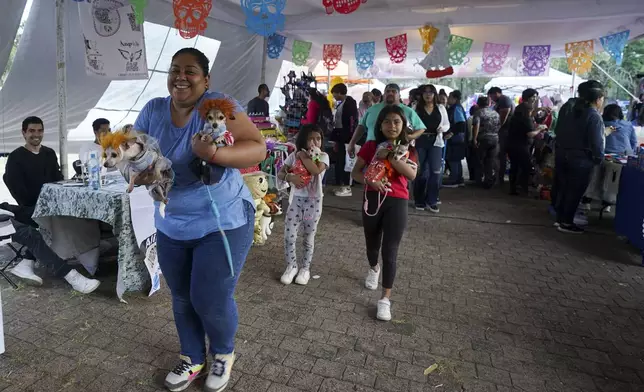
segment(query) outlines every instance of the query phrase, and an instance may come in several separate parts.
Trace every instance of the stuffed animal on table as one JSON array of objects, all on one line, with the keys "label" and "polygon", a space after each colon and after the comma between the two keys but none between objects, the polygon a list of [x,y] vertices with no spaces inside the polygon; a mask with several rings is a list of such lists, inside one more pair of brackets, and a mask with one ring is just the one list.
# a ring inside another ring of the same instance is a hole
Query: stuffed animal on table
[{"label": "stuffed animal on table", "polygon": [[149,135],[130,130],[122,130],[103,135],[100,140],[100,144],[103,150],[104,166],[108,168],[116,167],[128,183],[127,193],[131,193],[137,180],[141,185],[145,185],[151,197],[161,203],[159,212],[164,218],[165,214],[165,207],[168,202],[168,194],[173,183],[174,173],[171,167],[172,162],[162,155],[157,141]]},{"label": "stuffed animal on table", "polygon": [[[303,185],[297,188],[302,188],[306,187],[310,183],[312,179],[312,175],[304,165],[301,159],[296,159],[296,161],[292,168],[291,167],[290,173],[300,176],[303,181]],[[314,146],[307,151],[312,160],[316,163],[320,161],[322,152],[319,148]]]},{"label": "stuffed animal on table", "polygon": [[265,239],[262,233],[262,227],[261,220],[264,215],[270,215],[271,210],[264,200],[268,190],[269,184],[265,173],[261,172],[248,174],[244,174],[244,181],[249,189],[254,200],[256,208],[254,227],[254,239],[253,243],[256,245],[264,245]]},{"label": "stuffed animal on table", "polygon": [[199,108],[199,112],[205,121],[204,128],[200,133],[203,136],[211,136],[214,144],[220,147],[229,146],[234,144],[234,139],[230,131],[228,131],[226,123],[228,119],[235,120],[234,111],[237,105],[229,99],[223,98],[219,99],[208,99],[203,102]]}]

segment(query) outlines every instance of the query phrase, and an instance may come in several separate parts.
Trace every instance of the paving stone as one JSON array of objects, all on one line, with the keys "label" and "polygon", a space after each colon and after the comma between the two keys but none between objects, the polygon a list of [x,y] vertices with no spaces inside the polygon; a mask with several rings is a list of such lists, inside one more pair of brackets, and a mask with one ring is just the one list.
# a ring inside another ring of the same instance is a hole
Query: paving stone
[{"label": "paving stone", "polygon": [[347,366],[341,363],[327,360],[326,359],[318,358],[315,363],[311,371],[316,374],[320,375],[324,377],[328,377],[337,379],[341,379],[345,370]]},{"label": "paving stone", "polygon": [[271,386],[271,382],[265,379],[254,376],[253,375],[243,374],[239,380],[235,384],[233,390],[239,392],[266,392],[269,388]]}]

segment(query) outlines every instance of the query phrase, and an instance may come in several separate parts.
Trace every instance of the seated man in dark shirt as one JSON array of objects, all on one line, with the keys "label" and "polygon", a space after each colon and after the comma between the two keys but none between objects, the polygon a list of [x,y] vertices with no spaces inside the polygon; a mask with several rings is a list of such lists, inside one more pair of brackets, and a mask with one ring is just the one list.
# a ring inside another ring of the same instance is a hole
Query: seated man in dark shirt
[{"label": "seated man in dark shirt", "polygon": [[3,205],[4,208],[13,212],[18,220],[26,224],[36,226],[31,217],[43,184],[59,181],[63,179],[56,153],[51,149],[41,144],[43,138],[44,128],[42,120],[37,117],[33,116],[25,119],[22,124],[22,134],[26,143],[9,154],[3,179],[11,194],[16,201],[19,207]]},{"label": "seated man in dark shirt", "polygon": [[248,116],[253,117],[269,117],[269,105],[266,100],[270,95],[270,90],[266,84],[261,84],[258,88],[258,96],[252,99],[248,104],[247,108],[247,112]]}]

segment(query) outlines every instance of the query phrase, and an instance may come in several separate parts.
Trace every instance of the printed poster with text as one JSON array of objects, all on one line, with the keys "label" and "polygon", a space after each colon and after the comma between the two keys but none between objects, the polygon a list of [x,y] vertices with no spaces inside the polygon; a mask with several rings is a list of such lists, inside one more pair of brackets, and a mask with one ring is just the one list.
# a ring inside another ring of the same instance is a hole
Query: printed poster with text
[{"label": "printed poster with text", "polygon": [[129,195],[130,202],[131,220],[136,241],[140,248],[141,253],[144,257],[144,261],[150,275],[151,282],[152,286],[149,294],[150,296],[160,289],[161,270],[158,261],[157,256],[156,229],[154,223],[154,218],[155,208],[153,200],[145,188],[141,186],[136,188]]},{"label": "printed poster with text", "polygon": [[82,2],[78,3],[81,26],[86,54],[85,59],[86,71],[89,75],[98,76],[114,80],[148,79],[148,70],[146,56],[143,25],[136,24],[134,12],[131,5],[127,4],[122,0],[95,0],[91,2]]}]

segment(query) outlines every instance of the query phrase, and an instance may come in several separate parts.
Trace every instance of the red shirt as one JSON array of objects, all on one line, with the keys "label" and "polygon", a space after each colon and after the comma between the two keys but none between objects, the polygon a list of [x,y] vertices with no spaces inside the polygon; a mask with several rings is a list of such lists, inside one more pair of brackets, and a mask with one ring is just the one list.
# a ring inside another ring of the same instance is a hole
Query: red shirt
[{"label": "red shirt", "polygon": [[316,101],[310,100],[308,103],[307,108],[306,117],[301,119],[301,124],[317,124],[320,110],[320,106]]},{"label": "red shirt", "polygon": [[[408,183],[407,178],[396,172],[393,177],[388,179],[390,183],[390,187],[392,191],[387,193],[387,197],[400,198],[409,200]],[[360,149],[357,155],[365,161],[368,167],[376,153],[377,145],[375,141],[367,141]],[[376,192],[372,187],[367,186],[368,191]],[[415,161],[413,151],[410,155],[411,159]]]}]

